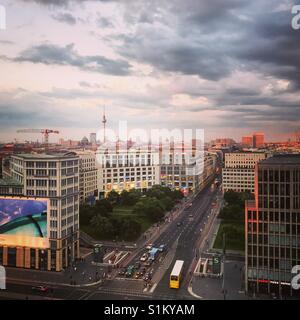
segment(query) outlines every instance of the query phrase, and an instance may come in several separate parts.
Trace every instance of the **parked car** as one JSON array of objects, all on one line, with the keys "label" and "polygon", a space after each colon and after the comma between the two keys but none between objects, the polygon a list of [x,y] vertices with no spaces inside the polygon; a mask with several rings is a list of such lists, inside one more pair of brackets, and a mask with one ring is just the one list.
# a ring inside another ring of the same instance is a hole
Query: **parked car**
[{"label": "parked car", "polygon": [[146,262],[144,261],[147,261],[148,257],[148,255],[149,254],[145,253],[141,256],[140,261]]},{"label": "parked car", "polygon": [[141,264],[139,261],[136,261],[134,265],[135,269],[138,270],[140,268]]},{"label": "parked car", "polygon": [[45,293],[49,291],[49,287],[45,286],[41,286],[43,285],[39,286],[36,286],[32,287],[32,291],[38,292],[42,292]]}]

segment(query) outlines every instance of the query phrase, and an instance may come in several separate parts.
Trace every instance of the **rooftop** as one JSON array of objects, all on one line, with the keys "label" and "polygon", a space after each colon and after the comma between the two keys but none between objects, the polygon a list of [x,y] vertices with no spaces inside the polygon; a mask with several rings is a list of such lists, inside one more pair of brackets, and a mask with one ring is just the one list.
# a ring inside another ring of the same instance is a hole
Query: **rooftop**
[{"label": "rooftop", "polygon": [[54,153],[47,153],[35,154],[31,153],[17,154],[16,156],[26,159],[51,159],[64,158],[73,157],[77,157],[77,155],[73,152],[66,152],[62,153],[56,152],[57,153],[52,152]]},{"label": "rooftop", "polygon": [[260,162],[260,164],[278,164],[282,165],[287,164],[296,164],[300,165],[300,154],[284,154],[280,155],[276,155]]}]

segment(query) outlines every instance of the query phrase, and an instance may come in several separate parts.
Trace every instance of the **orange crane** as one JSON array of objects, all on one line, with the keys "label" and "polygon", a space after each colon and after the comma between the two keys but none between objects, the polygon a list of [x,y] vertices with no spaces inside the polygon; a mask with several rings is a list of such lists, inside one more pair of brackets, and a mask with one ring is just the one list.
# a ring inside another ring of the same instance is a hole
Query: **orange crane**
[{"label": "orange crane", "polygon": [[39,133],[43,134],[44,138],[44,142],[46,147],[48,147],[49,141],[49,134],[59,134],[59,131],[50,129],[23,129],[16,132],[21,133]]}]

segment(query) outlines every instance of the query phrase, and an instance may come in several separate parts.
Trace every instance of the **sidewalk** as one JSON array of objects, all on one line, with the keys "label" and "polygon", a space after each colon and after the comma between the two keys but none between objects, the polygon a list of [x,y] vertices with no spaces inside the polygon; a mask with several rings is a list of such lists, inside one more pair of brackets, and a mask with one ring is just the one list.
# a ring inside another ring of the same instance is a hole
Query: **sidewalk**
[{"label": "sidewalk", "polygon": [[103,267],[99,267],[92,265],[92,256],[88,255],[83,261],[76,261],[73,266],[61,272],[50,271],[46,271],[27,269],[23,269],[7,267],[6,268],[8,282],[28,282],[34,285],[39,285],[44,284],[52,286],[60,286],[83,287],[95,285],[101,283],[101,282],[107,274],[107,270]]}]

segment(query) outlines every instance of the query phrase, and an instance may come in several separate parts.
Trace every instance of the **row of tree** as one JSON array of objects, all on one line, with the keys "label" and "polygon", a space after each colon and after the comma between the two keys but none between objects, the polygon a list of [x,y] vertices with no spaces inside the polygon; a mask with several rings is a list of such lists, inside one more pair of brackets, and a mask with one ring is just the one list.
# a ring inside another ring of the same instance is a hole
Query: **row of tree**
[{"label": "row of tree", "polygon": [[225,192],[224,196],[225,204],[224,208],[221,211],[219,215],[220,218],[226,221],[233,221],[231,220],[243,222],[245,214],[244,215],[245,209],[245,201],[253,199],[253,195],[249,192],[236,192],[232,190],[228,190],[230,191]]},{"label": "row of tree", "polygon": [[233,249],[244,250],[244,237],[245,233],[244,229],[245,211],[245,200],[249,200],[253,199],[253,195],[249,192],[243,192],[239,193],[232,190],[230,190],[224,193],[225,207],[220,211],[219,218],[221,218],[223,223],[222,225],[221,240],[224,232],[226,235],[226,239],[227,247]]}]

